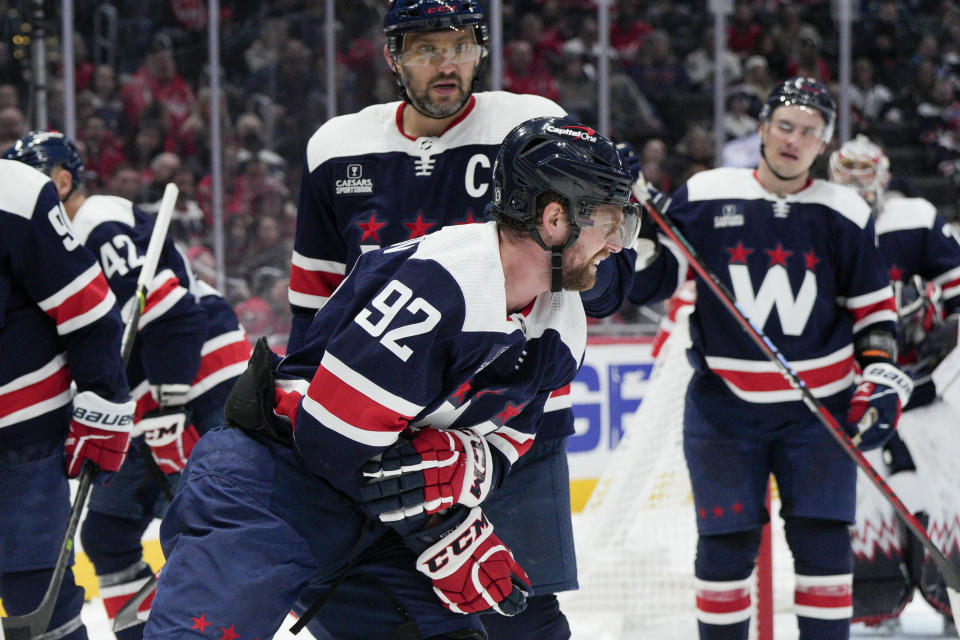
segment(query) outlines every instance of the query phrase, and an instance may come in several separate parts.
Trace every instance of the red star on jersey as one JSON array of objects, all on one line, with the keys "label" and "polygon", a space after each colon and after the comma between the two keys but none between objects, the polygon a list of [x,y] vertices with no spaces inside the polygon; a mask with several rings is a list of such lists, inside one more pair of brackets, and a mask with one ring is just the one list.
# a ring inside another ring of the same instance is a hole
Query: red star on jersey
[{"label": "red star on jersey", "polygon": [[805,261],[806,269],[813,271],[816,265],[820,260],[820,259],[816,257],[812,249],[810,251],[803,254]]},{"label": "red star on jersey", "polygon": [[235,632],[234,627],[236,625],[232,625],[228,628],[220,628],[223,634],[220,640],[234,640],[240,636]]},{"label": "red star on jersey", "polygon": [[753,249],[745,248],[743,245],[742,241],[738,241],[738,244],[734,247],[725,249],[731,254],[730,263],[733,264],[746,264],[746,259],[749,254],[753,252]]},{"label": "red star on jersey", "polygon": [[786,267],[786,258],[790,256],[793,252],[784,250],[779,242],[775,250],[765,250],[768,254],[770,258],[770,267],[779,264]]},{"label": "red star on jersey", "polygon": [[428,230],[433,226],[435,226],[435,223],[425,222],[423,219],[422,213],[418,213],[415,221],[411,223],[404,222],[403,224],[410,232],[410,239],[416,238],[425,235]]},{"label": "red star on jersey", "polygon": [[379,229],[380,229],[388,224],[388,222],[376,222],[375,214],[371,214],[370,219],[366,222],[357,222],[357,225],[363,230],[363,234],[361,238],[361,242],[369,238],[373,238],[374,242],[379,243]]},{"label": "red star on jersey", "polygon": [[894,282],[902,280],[903,275],[903,271],[898,267],[894,265],[889,269],[888,274],[889,279]]},{"label": "red star on jersey", "polygon": [[201,615],[199,618],[195,618],[191,617],[194,624],[190,629],[199,629],[202,635],[205,631],[205,628],[213,624],[205,620],[205,614],[201,613]]},{"label": "red star on jersey", "polygon": [[501,424],[505,424],[508,420],[514,417],[520,413],[520,408],[508,403],[505,409],[499,414],[496,417],[500,419]]},{"label": "red star on jersey", "polygon": [[473,212],[472,208],[468,209],[466,218],[460,221],[455,223],[456,225],[471,224],[477,222],[473,216]]},{"label": "red star on jersey", "polygon": [[743,510],[743,506],[742,503],[736,502],[731,506],[731,510],[736,514],[740,514]]},{"label": "red star on jersey", "polygon": [[715,506],[712,510],[713,516],[716,518],[722,517],[724,513],[724,509],[723,508],[719,506]]},{"label": "red star on jersey", "polygon": [[698,514],[701,519],[706,519],[708,514],[706,509],[704,508],[699,508],[698,510]]},{"label": "red star on jersey", "polygon": [[471,386],[469,381],[462,383],[454,393],[452,397],[456,398],[457,404],[463,404],[466,393],[470,390]]}]

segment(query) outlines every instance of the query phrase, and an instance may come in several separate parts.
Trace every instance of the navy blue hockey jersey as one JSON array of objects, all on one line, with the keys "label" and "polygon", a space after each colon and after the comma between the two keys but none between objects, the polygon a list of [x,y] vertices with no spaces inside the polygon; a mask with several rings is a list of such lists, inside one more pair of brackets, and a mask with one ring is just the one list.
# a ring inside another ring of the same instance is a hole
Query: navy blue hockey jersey
[{"label": "navy blue hockey jersey", "polygon": [[[130,386],[139,390],[141,401],[146,385],[175,384],[191,384],[200,368],[201,350],[206,330],[205,314],[188,288],[190,281],[189,269],[184,258],[168,236],[161,252],[154,280],[149,284],[146,304],[139,321],[138,333],[127,369]],[[77,211],[71,223],[78,240],[95,254],[126,318],[136,301],[136,285],[154,226],[153,219],[126,199],[113,196],[89,196]],[[142,414],[142,402],[138,402],[137,418]]]},{"label": "navy blue hockey jersey", "polygon": [[586,322],[579,293],[543,293],[525,311],[507,315],[503,273],[496,224],[490,223],[449,227],[428,236],[365,254],[313,321],[302,348],[289,354],[276,368],[276,411],[293,421],[295,441],[309,468],[352,495],[360,483],[360,465],[393,443],[406,427],[470,427],[483,434],[508,467],[531,446],[545,402],[552,391],[570,384],[581,362],[586,340]]},{"label": "navy blue hockey jersey", "polygon": [[130,396],[120,357],[122,323],[114,297],[95,258],[73,235],[52,182],[43,174],[20,162],[0,159],[0,360],[0,449],[66,435],[72,401],[71,380],[80,392],[90,390],[112,401],[124,401]]},{"label": "navy blue hockey jersey", "polygon": [[[721,169],[698,173],[674,194],[667,212],[710,269],[730,288],[742,310],[761,328],[792,365],[814,395],[836,410],[844,406],[854,376],[853,336],[868,330],[895,331],[895,302],[875,237],[869,206],[851,189],[815,179],[799,192],[780,198],[764,190],[750,169]],[[747,407],[753,404],[782,405],[778,412],[801,411],[799,390],[792,388],[706,286],[698,286],[699,294],[691,325],[695,363],[702,375],[709,370],[721,379],[727,392]],[[630,298],[639,304],[667,297],[688,277],[688,263],[676,246],[665,240],[665,249],[648,269],[637,275]]]}]

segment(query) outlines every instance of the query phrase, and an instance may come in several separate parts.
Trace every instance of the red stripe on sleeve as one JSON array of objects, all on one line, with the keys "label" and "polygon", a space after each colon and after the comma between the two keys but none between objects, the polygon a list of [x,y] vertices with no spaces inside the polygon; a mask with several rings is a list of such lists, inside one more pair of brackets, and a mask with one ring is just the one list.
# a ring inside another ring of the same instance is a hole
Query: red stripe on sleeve
[{"label": "red stripe on sleeve", "polygon": [[301,294],[325,297],[329,297],[340,284],[345,276],[341,274],[328,272],[307,270],[294,264],[291,268],[290,279],[290,288],[294,291]]}]

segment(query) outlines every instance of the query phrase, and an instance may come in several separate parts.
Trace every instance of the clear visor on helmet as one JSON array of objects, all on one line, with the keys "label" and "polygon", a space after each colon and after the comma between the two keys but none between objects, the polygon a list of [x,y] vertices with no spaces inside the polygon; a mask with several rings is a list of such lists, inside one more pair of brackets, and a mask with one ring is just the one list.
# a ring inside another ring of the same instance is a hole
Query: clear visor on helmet
[{"label": "clear visor on helmet", "polygon": [[448,46],[441,46],[428,42],[414,42],[410,49],[403,51],[396,55],[397,62],[406,67],[436,67],[448,64],[463,64],[476,63],[485,55],[486,51],[482,45],[471,42],[458,43]]},{"label": "clear visor on helmet", "polygon": [[617,246],[621,249],[632,247],[638,237],[640,225],[640,214],[639,205],[634,203],[608,203],[592,201],[580,201],[577,222],[580,227],[591,227],[603,234],[608,243]]}]

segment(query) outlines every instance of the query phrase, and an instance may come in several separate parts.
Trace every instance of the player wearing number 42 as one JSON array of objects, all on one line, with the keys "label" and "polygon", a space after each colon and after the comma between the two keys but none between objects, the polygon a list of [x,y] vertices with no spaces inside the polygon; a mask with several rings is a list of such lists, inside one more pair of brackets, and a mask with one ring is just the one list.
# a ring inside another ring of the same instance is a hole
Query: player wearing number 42
[{"label": "player wearing number 42", "polygon": [[586,344],[586,320],[578,290],[594,286],[598,263],[636,240],[639,222],[637,207],[629,202],[632,180],[612,142],[600,135],[582,136],[582,125],[554,117],[526,121],[506,135],[494,164],[494,221],[445,228],[429,235],[364,254],[316,316],[301,348],[280,359],[261,341],[226,404],[227,425],[204,436],[195,449],[181,487],[160,527],[166,562],[144,638],[199,638],[208,623],[245,637],[272,637],[303,587],[315,577],[330,585],[347,571],[369,578],[381,594],[368,611],[353,618],[353,638],[387,638],[396,626],[390,615],[400,606],[415,621],[412,638],[486,638],[478,613],[509,616],[523,611],[530,581],[483,511],[484,500],[501,485],[513,462],[530,449],[547,397],[574,378]]},{"label": "player wearing number 42", "polygon": [[[824,85],[808,78],[793,78],[774,88],[760,114],[761,161],[757,169],[716,169],[696,174],[672,196],[665,212],[711,271],[732,291],[739,306],[790,362],[813,395],[842,422],[862,449],[877,448],[892,434],[913,385],[896,364],[895,303],[867,203],[851,189],[808,177],[810,167],[832,137],[837,106]],[[701,639],[747,639],[750,614],[750,578],[767,514],[763,501],[770,473],[776,477],[795,574],[795,610],[802,640],[841,640],[848,637],[852,605],[852,556],[848,525],[855,520],[856,466],[772,362],[766,359],[718,298],[701,287],[690,323],[694,374],[687,391],[684,418],[684,450],[692,482],[699,538],[695,566],[697,582],[696,611]],[[630,298],[637,304],[667,297],[684,281],[688,268],[682,252],[667,239],[653,263],[637,272]],[[854,388],[855,364],[862,369],[862,382]]]},{"label": "player wearing number 42", "polygon": [[[120,356],[122,324],[115,297],[93,255],[72,234],[52,182],[41,173],[16,161],[0,160],[0,355],[5,363],[0,369],[0,512],[4,513],[0,533],[0,598],[8,615],[26,615],[38,607],[51,580],[70,512],[69,476],[76,476],[86,460],[99,468],[95,481],[101,482],[120,468],[128,449],[134,408]],[[71,570],[66,571],[46,633],[47,637],[79,640],[87,638],[80,616],[84,590],[75,584]],[[71,391],[71,383],[76,383],[76,396]]]},{"label": "player wearing number 42", "polygon": [[[169,238],[164,242],[153,283],[148,284],[146,302],[126,370],[137,406],[130,455],[109,485],[94,487],[80,534],[85,550],[95,566],[107,615],[111,618],[153,572],[142,558],[141,537],[153,519],[162,515],[167,503],[163,488],[171,491],[199,435],[223,421],[223,404],[234,381],[244,369],[252,348],[228,303],[215,290],[194,278],[184,257]],[[85,195],[83,158],[73,141],[57,131],[30,132],[4,153],[5,157],[28,164],[49,175],[56,187],[76,239],[98,258],[111,290],[124,310],[135,304],[137,282],[154,226],[153,220],[128,200],[113,196]],[[117,633],[119,640],[138,640],[142,635],[142,624]],[[147,466],[151,456],[161,472],[152,477]]]}]

